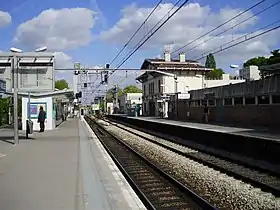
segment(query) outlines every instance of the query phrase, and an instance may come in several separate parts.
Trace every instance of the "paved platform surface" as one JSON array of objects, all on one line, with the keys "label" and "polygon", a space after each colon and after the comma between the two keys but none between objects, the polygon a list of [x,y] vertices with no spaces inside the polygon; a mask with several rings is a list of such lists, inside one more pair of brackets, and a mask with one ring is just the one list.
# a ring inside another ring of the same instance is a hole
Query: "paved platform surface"
[{"label": "paved platform surface", "polygon": [[[100,210],[107,209],[143,209],[142,204],[126,182],[121,179],[121,175],[118,176],[119,180],[116,179],[118,171],[112,172],[113,164],[109,166],[108,162],[102,153],[98,154],[99,149],[94,142],[94,138],[83,122],[76,119],[70,119],[62,124],[55,130],[42,133],[34,133],[33,139],[21,140],[20,144],[16,146],[0,140],[0,209],[7,210],[75,210],[96,209]],[[0,130],[0,136],[4,134],[3,130]],[[120,187],[120,183],[124,184]]]},{"label": "paved platform surface", "polygon": [[157,122],[169,124],[191,128],[206,130],[225,133],[230,133],[238,135],[268,139],[273,140],[280,140],[280,132],[271,131],[270,129],[266,128],[243,128],[226,126],[210,124],[197,123],[180,121],[159,118],[157,117],[132,117],[123,115],[119,115],[122,116],[130,118],[133,118],[146,121],[157,121]]}]

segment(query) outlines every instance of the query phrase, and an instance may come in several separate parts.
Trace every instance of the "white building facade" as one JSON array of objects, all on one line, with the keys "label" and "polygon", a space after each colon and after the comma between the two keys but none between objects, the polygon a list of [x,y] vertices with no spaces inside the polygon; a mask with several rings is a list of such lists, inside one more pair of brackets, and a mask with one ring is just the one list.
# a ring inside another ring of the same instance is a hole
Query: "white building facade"
[{"label": "white building facade", "polygon": [[239,70],[239,74],[240,78],[247,80],[259,80],[260,78],[260,71],[258,67],[259,66],[250,66]]},{"label": "white building facade", "polygon": [[119,97],[119,110],[122,114],[123,113],[127,114],[130,109],[133,108],[134,108],[134,106],[138,104],[139,105],[141,106],[142,104],[142,93],[126,93]]},{"label": "white building facade", "polygon": [[145,59],[142,65],[141,69],[145,70],[146,68],[147,71],[136,79],[142,83],[143,97],[143,106],[142,104],[143,115],[150,116],[159,116],[159,108],[163,109],[165,118],[167,117],[168,109],[167,111],[168,103],[168,95],[173,95],[175,94],[188,96],[188,91],[199,89],[237,83],[243,82],[246,80],[231,80],[229,75],[225,74],[221,80],[206,80],[204,75],[213,69],[206,68],[198,62],[190,60],[186,60],[184,54],[182,53],[179,54],[179,59],[171,59],[170,52],[165,52],[164,59]]}]

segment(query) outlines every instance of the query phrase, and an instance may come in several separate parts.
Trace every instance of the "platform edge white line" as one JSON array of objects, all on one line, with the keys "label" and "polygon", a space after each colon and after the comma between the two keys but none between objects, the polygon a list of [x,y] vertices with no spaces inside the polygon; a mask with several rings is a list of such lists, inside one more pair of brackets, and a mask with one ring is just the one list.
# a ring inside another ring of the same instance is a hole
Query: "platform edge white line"
[{"label": "platform edge white line", "polygon": [[[94,141],[94,142],[104,157],[104,159],[108,164],[109,168],[112,172],[112,174],[119,186],[124,197],[131,208],[137,210],[146,210],[146,208],[135,192],[129,184],[112,159],[103,146],[84,118],[82,116],[82,120],[85,124],[90,132],[92,136],[96,141]],[[134,205],[136,204],[137,206]]]}]

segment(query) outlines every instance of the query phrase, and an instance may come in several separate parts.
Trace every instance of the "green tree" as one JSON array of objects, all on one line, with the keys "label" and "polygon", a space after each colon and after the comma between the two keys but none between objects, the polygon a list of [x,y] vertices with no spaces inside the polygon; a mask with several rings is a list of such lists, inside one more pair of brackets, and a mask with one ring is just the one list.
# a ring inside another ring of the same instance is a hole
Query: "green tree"
[{"label": "green tree", "polygon": [[[108,90],[106,94],[106,98],[107,102],[113,102],[115,94],[114,95],[115,89],[116,88],[112,88]],[[117,85],[118,96],[124,95],[123,94],[123,90],[119,87]]]},{"label": "green tree", "polygon": [[206,69],[207,68],[211,68],[215,69],[216,67],[216,63],[214,55],[211,53],[208,55],[207,56],[205,64]]},{"label": "green tree", "polygon": [[221,79],[223,74],[225,73],[222,69],[218,68],[216,69],[215,67],[215,69],[207,73],[206,72],[205,78],[207,79],[211,79],[215,80],[216,78],[216,80]]},{"label": "green tree", "polygon": [[267,65],[268,59],[265,57],[262,56],[258,57],[252,58],[246,61],[243,65],[244,68],[248,67],[252,65],[257,66],[262,66]]},{"label": "green tree", "polygon": [[[276,50],[271,51],[271,52],[272,55],[268,58],[264,57],[265,56],[261,56],[253,58],[252,58],[246,61],[243,65],[244,69],[246,67],[250,67],[248,66],[253,65],[260,67],[261,66],[270,65],[278,63],[280,63],[280,49],[278,49]],[[265,77],[273,75],[273,73],[261,70],[260,73],[261,78],[265,78]]]},{"label": "green tree", "polygon": [[9,106],[11,103],[11,97],[7,97],[9,98],[1,98],[0,101],[0,126],[8,124],[8,118]]},{"label": "green tree", "polygon": [[271,65],[269,64],[273,64],[280,63],[280,49],[276,50],[271,51],[271,55],[272,54],[269,58],[268,57],[267,64]]},{"label": "green tree", "polygon": [[130,86],[126,86],[123,90],[123,94],[130,93],[142,93],[142,89],[139,88],[135,85],[128,85]]},{"label": "green tree", "polygon": [[55,88],[61,90],[66,89],[64,88],[69,89],[69,86],[67,81],[63,79],[55,81]]}]

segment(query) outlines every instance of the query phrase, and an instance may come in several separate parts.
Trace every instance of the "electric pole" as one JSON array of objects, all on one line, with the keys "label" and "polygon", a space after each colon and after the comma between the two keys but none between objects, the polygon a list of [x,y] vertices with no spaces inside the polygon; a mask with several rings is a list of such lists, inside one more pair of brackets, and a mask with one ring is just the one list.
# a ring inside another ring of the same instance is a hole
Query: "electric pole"
[{"label": "electric pole", "polygon": [[13,77],[14,83],[13,101],[14,105],[14,142],[15,144],[19,144],[18,124],[18,58],[17,56],[13,56],[13,73],[14,79]]}]

